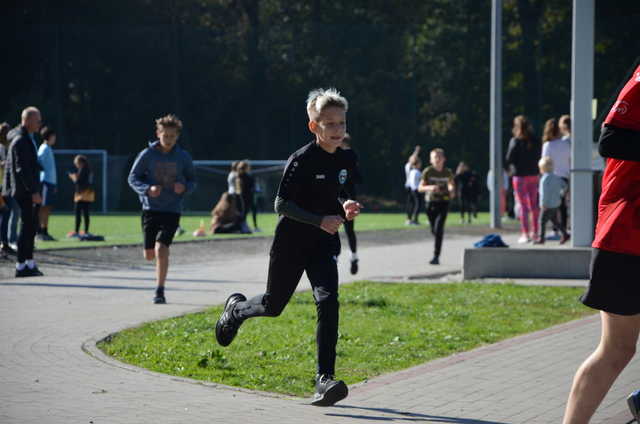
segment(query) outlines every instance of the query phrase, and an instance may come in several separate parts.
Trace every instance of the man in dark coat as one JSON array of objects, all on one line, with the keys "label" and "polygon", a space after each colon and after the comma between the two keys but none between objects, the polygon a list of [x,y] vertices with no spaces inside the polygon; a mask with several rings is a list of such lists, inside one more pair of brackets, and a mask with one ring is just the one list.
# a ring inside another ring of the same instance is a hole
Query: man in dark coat
[{"label": "man in dark coat", "polygon": [[38,109],[34,107],[28,107],[22,111],[20,128],[12,134],[7,155],[7,161],[3,185],[3,195],[12,197],[18,204],[21,210],[21,229],[17,248],[16,277],[26,277],[43,275],[38,268],[33,258],[34,242],[37,220],[35,212],[35,205],[41,203],[39,175],[41,168],[37,160],[37,145],[34,134],[39,131],[41,124],[41,115]]}]

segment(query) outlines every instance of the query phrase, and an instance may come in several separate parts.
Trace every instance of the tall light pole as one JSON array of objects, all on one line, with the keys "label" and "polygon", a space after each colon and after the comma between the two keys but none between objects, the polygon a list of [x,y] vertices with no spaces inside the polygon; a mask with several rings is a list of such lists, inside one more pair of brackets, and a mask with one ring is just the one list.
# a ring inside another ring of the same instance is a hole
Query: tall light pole
[{"label": "tall light pole", "polygon": [[593,180],[592,173],[593,130],[592,111],[594,51],[594,0],[573,0],[572,61],[571,106],[572,134],[571,214],[572,232],[572,242],[574,247],[581,247],[590,246],[593,239]]},{"label": "tall light pole", "polygon": [[491,228],[501,228],[500,199],[500,193],[502,186],[503,167],[502,164],[502,105],[502,0],[492,0],[492,21],[491,52],[490,123],[490,168],[492,172],[492,179],[490,182],[492,189],[490,194]]}]

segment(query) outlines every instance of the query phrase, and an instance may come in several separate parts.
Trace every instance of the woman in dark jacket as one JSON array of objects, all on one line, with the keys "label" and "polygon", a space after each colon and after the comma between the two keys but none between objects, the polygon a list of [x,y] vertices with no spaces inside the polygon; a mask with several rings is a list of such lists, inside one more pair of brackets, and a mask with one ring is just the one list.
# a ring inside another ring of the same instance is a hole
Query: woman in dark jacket
[{"label": "woman in dark jacket", "polygon": [[[525,116],[519,115],[514,118],[512,132],[513,136],[510,141],[506,158],[506,163],[511,171],[515,197],[520,209],[519,217],[521,225],[521,236],[517,242],[524,243],[532,241],[538,233],[538,218],[539,214],[538,197],[538,188],[539,172],[537,164],[541,153],[541,145],[533,134],[530,124]],[[529,214],[534,228],[530,231],[529,220]]]}]

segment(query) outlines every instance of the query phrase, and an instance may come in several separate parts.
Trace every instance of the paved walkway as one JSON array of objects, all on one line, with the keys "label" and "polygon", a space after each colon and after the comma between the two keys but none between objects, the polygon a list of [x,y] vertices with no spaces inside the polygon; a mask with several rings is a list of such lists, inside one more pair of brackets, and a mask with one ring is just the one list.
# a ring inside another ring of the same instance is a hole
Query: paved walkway
[{"label": "paved walkway", "polygon": [[[231,423],[366,423],[370,422],[484,424],[522,423],[559,423],[574,370],[596,345],[599,334],[598,317],[594,316],[429,363],[397,373],[382,376],[351,388],[350,397],[334,408],[309,407],[307,399],[280,397],[190,381],[134,368],[104,357],[95,347],[95,341],[110,333],[148,321],[191,312],[223,301],[233,290],[253,295],[263,291],[267,265],[267,254],[250,255],[222,264],[212,251],[212,261],[201,266],[172,266],[167,294],[170,305],[151,305],[153,278],[152,270],[99,271],[67,276],[0,281],[0,423]],[[361,248],[361,278],[407,279],[412,276],[438,276],[461,269],[462,249],[479,237],[459,237],[446,239],[441,267],[426,265],[433,241]],[[640,387],[640,361],[635,360],[616,383],[594,419],[594,423],[626,423],[630,418],[624,399],[631,390]],[[351,281],[344,259],[340,266],[343,281]],[[562,284],[584,284],[584,281],[563,281]]]}]

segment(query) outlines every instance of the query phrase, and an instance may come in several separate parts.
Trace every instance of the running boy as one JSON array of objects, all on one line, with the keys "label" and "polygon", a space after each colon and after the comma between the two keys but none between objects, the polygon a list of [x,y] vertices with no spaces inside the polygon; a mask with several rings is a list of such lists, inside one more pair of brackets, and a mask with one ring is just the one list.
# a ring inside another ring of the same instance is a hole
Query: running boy
[{"label": "running boy", "polygon": [[169,248],[179,224],[182,208],[183,195],[193,192],[195,185],[195,175],[191,156],[176,144],[182,128],[182,122],[175,115],[171,114],[156,120],[156,132],[158,140],[150,143],[137,157],[129,174],[128,182],[132,189],[138,193],[142,206],[142,227],[144,238],[144,256],[146,260],[156,259],[156,277],[157,285],[154,304],[166,304],[164,289],[169,263]]},{"label": "running boy", "polygon": [[449,200],[454,197],[454,175],[452,171],[444,166],[446,160],[444,150],[440,148],[435,148],[430,153],[430,161],[431,165],[424,170],[418,191],[425,193],[426,207],[426,212],[430,225],[431,231],[435,238],[434,256],[429,263],[433,265],[438,265],[440,256],[445,224],[448,212],[449,204]]},{"label": "running boy", "polygon": [[340,241],[336,231],[345,220],[352,220],[359,214],[361,206],[358,202],[341,197],[345,183],[353,176],[352,161],[339,146],[345,136],[348,101],[334,89],[318,89],[310,92],[307,102],[308,127],[316,138],[290,156],[280,183],[275,202],[275,210],[280,216],[271,249],[266,293],[259,295],[248,300],[242,294],[234,293],[227,299],[224,310],[216,326],[216,337],[219,344],[225,347],[231,343],[243,321],[249,318],[263,316],[275,317],[281,314],[294,292],[305,270],[311,283],[318,314],[316,337],[318,365],[316,379],[316,391],[312,404],[316,406],[329,406],[345,398],[349,392],[344,381],[334,379],[339,316],[338,311],[338,275],[336,257],[340,249]]}]

